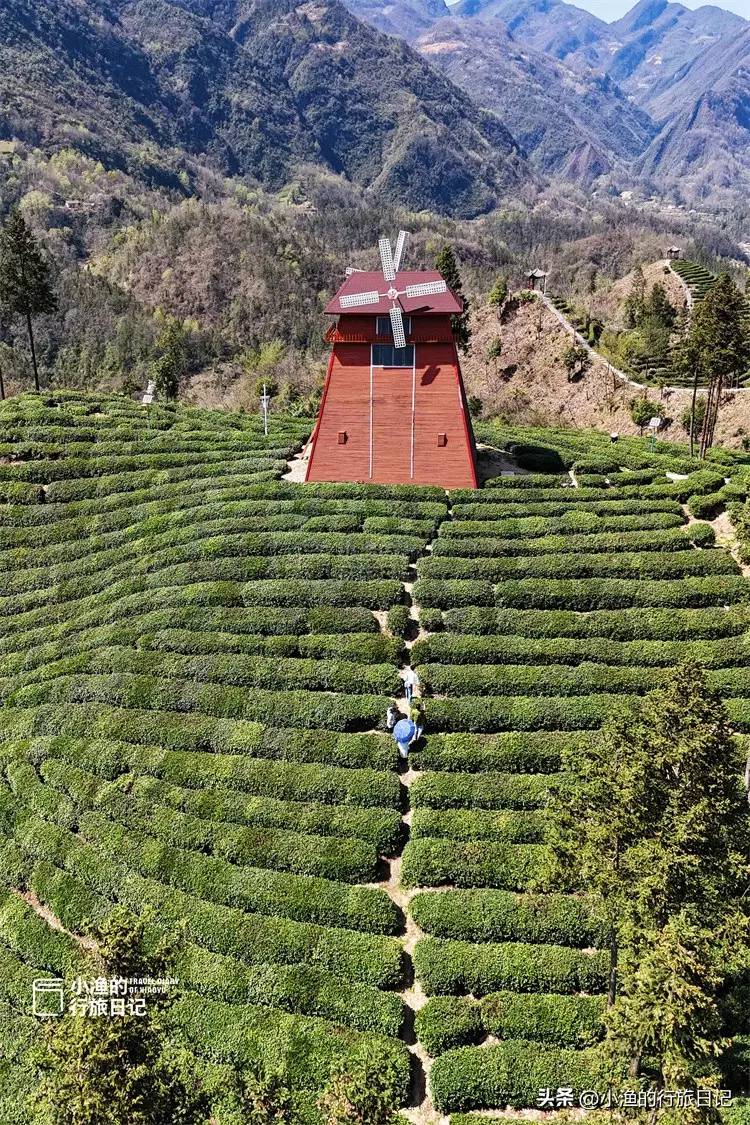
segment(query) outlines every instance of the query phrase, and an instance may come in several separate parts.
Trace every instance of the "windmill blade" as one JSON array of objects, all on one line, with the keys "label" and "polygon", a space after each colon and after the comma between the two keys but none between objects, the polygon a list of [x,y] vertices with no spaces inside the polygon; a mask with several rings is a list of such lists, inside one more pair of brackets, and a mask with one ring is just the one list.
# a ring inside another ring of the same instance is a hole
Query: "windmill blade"
[{"label": "windmill blade", "polygon": [[398,235],[393,259],[395,271],[398,272],[400,268],[403,255],[409,236],[409,232],[402,230],[400,230]]},{"label": "windmill blade", "polygon": [[380,302],[381,297],[378,291],[368,291],[362,293],[340,296],[339,301],[341,307],[346,308],[364,306]]},{"label": "windmill blade", "polygon": [[405,348],[406,342],[402,312],[401,308],[398,304],[394,304],[390,310],[390,315],[394,344],[396,348]]},{"label": "windmill blade", "polygon": [[406,286],[403,292],[407,298],[413,298],[430,295],[443,293],[447,291],[447,285],[444,280],[436,281],[415,284]]},{"label": "windmill blade", "polygon": [[383,272],[384,276],[387,281],[391,281],[395,279],[395,268],[390,241],[387,237],[379,239],[379,249]]}]

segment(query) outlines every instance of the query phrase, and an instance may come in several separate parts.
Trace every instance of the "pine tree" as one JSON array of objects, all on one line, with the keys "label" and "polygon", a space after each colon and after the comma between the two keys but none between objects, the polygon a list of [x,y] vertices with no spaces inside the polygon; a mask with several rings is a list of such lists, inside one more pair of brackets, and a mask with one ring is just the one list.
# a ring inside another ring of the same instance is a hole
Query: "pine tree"
[{"label": "pine tree", "polygon": [[53,312],[57,307],[57,301],[51,285],[49,265],[44,260],[35,239],[19,211],[13,210],[0,234],[0,302],[11,315],[22,316],[25,321],[29,342],[35,388],[38,393],[40,386],[33,325],[35,315]]},{"label": "pine tree", "polygon": [[[700,456],[704,457],[713,440],[724,383],[744,372],[750,362],[750,340],[743,321],[746,310],[744,298],[728,275],[724,274],[717,281],[703,300],[695,306],[688,335],[675,351],[675,366],[684,374],[691,378],[693,387],[691,410],[694,414],[698,385],[702,382],[708,384],[705,421],[701,431]],[[691,427],[691,455],[693,451],[692,432],[696,427]]]},{"label": "pine tree", "polygon": [[662,688],[651,693],[629,711],[611,719],[595,742],[571,754],[567,763],[578,779],[553,805],[551,841],[560,881],[588,891],[596,901],[610,933],[611,972],[606,1044],[615,1060],[629,1059],[632,1075],[638,1075],[642,1056],[657,1066],[659,1083],[668,1088],[695,1084],[696,1076],[708,1077],[725,1042],[724,996],[733,975],[746,965],[750,949],[747,917],[739,902],[747,882],[749,840],[741,761],[720,699],[707,688],[704,675],[689,664],[675,670]]},{"label": "pine tree", "polygon": [[435,268],[443,277],[454,294],[462,305],[462,312],[451,318],[452,327],[457,346],[465,353],[469,348],[471,337],[471,333],[469,325],[469,310],[470,304],[463,292],[463,287],[455,255],[450,245],[446,244],[438,255],[435,261]]},{"label": "pine tree", "polygon": [[185,372],[187,364],[187,333],[178,319],[170,315],[166,320],[165,324],[156,344],[161,354],[151,365],[151,374],[159,397],[165,400],[173,400],[177,397],[180,380]]},{"label": "pine tree", "polygon": [[[158,994],[146,997],[144,1014],[97,1016],[68,1012],[48,1029],[41,1065],[42,1075],[36,1104],[42,1119],[50,1125],[205,1125],[209,1108],[194,1079],[185,1077],[186,1066],[180,1056],[171,1050],[164,1020],[170,996]],[[137,919],[119,907],[98,934],[98,954],[91,959],[91,978],[162,978],[166,976],[171,952],[165,947],[151,952],[146,940],[147,913]]]},{"label": "pine tree", "polygon": [[643,313],[646,295],[646,281],[642,267],[639,263],[633,271],[631,289],[625,303],[625,316],[627,327],[631,329],[636,327]]}]

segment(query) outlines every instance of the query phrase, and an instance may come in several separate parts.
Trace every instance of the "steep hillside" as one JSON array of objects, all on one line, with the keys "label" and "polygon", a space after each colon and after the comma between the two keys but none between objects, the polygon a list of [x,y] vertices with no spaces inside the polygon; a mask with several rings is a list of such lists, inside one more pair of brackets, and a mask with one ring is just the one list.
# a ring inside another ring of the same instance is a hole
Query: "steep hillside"
[{"label": "steep hillside", "polygon": [[[639,434],[630,416],[631,399],[645,394],[662,405],[669,421],[664,432],[670,441],[681,442],[687,437],[680,420],[692,397],[688,390],[663,391],[623,382],[614,377],[605,359],[597,357],[582,379],[569,383],[562,358],[572,339],[552,313],[536,300],[512,310],[500,321],[493,309],[478,310],[474,316],[471,354],[461,362],[468,393],[481,398],[485,414],[507,420],[509,424],[598,429],[604,433]],[[716,442],[737,448],[750,433],[750,390],[725,392],[716,430]],[[497,359],[491,358],[493,341],[502,340],[502,352]]]},{"label": "steep hillside", "polygon": [[523,43],[560,60],[566,60],[572,57],[591,65],[597,65],[602,42],[610,35],[608,24],[588,12],[562,0],[459,0],[455,10],[457,15],[472,17],[476,16],[497,18],[504,22],[513,36]]},{"label": "steep hillside", "polygon": [[416,47],[431,64],[441,67],[452,81],[465,89],[476,102],[497,113],[542,171],[549,174],[561,174],[583,185],[640,154],[653,138],[654,128],[648,115],[636,108],[609,78],[576,72],[515,40],[501,21],[485,19],[440,20],[414,42]]},{"label": "steep hillside", "polygon": [[607,66],[608,73],[626,89],[645,108],[659,118],[658,99],[660,92],[671,87],[699,56],[703,56],[715,43],[722,42],[727,48],[732,37],[741,33],[746,20],[713,4],[693,10],[669,0],[641,0],[628,14],[611,25],[611,31],[622,45],[612,54]]},{"label": "steep hillside", "polygon": [[450,9],[444,0],[346,0],[346,7],[356,16],[387,34],[396,35],[408,41],[412,40],[435,21],[450,16]]},{"label": "steep hillside", "polygon": [[750,25],[729,43],[719,43],[696,59],[677,82],[663,90],[651,105],[652,112],[665,122],[662,129],[640,161],[640,171],[649,176],[656,175],[687,193],[703,197],[719,188],[728,191],[746,190],[750,182]]},{"label": "steep hillside", "polygon": [[0,140],[15,137],[52,147],[74,143],[110,165],[135,169],[148,160],[148,146],[164,165],[188,155],[206,160],[225,173],[250,176],[269,188],[280,188],[306,162],[342,174],[355,183],[410,206],[469,216],[488,209],[505,193],[530,177],[512,137],[497,119],[477,108],[466,96],[399,41],[384,36],[356,20],[335,0],[305,5],[292,0],[259,0],[239,8],[194,4],[192,10],[167,0],[100,0],[93,12],[72,1],[31,3],[0,6],[0,107]]}]

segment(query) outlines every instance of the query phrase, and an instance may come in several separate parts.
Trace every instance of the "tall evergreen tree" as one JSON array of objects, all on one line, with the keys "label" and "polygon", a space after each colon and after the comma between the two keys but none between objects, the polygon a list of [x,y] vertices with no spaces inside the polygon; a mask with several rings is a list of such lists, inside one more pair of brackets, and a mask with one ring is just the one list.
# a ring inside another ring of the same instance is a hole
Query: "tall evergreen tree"
[{"label": "tall evergreen tree", "polygon": [[643,312],[646,294],[646,281],[642,266],[638,264],[633,271],[631,289],[625,303],[625,316],[627,327],[632,329],[637,325]]},{"label": "tall evergreen tree", "polygon": [[51,283],[51,272],[41,253],[37,243],[19,211],[15,209],[10,215],[0,235],[0,302],[11,315],[23,316],[25,322],[29,341],[35,388],[38,393],[40,387],[33,324],[34,316],[54,311],[58,305]]},{"label": "tall evergreen tree", "polygon": [[[702,382],[708,384],[705,420],[701,432],[700,456],[704,457],[713,440],[723,388],[726,382],[742,373],[750,363],[750,339],[743,321],[746,310],[745,300],[729,276],[725,273],[717,281],[703,300],[695,306],[688,334],[675,351],[675,366],[691,378],[693,387],[691,412],[694,416],[698,385]],[[691,455],[694,444],[692,435],[696,427],[691,425]]]},{"label": "tall evergreen tree", "polygon": [[631,1073],[637,1074],[644,1055],[657,1065],[659,1083],[668,1088],[695,1084],[696,1077],[710,1074],[713,1059],[724,1047],[724,993],[734,974],[747,965],[750,952],[747,914],[740,901],[747,883],[749,844],[741,761],[720,699],[708,689],[702,672],[689,665],[676,669],[662,688],[651,693],[628,712],[613,718],[591,744],[570,755],[568,765],[578,773],[577,784],[553,805],[551,842],[562,882],[590,892],[609,928],[611,957],[610,1004],[606,1018],[610,1051],[617,1058],[630,1060]]},{"label": "tall evergreen tree", "polygon": [[451,246],[446,244],[435,259],[435,268],[443,277],[461,304],[462,312],[452,317],[452,328],[457,345],[464,353],[468,351],[471,338],[471,333],[469,325],[469,312],[470,304],[463,292],[462,282],[455,255]]},{"label": "tall evergreen tree", "polygon": [[[209,1107],[193,1079],[187,1077],[179,1055],[171,1051],[164,1018],[170,997],[157,995],[146,998],[144,1014],[97,1016],[68,1012],[49,1028],[41,1064],[42,1074],[37,1103],[38,1119],[49,1125],[206,1125]],[[98,935],[98,952],[91,962],[91,978],[165,978],[169,966],[170,952],[166,947],[152,952],[146,940],[147,914],[138,919],[118,907]]]}]

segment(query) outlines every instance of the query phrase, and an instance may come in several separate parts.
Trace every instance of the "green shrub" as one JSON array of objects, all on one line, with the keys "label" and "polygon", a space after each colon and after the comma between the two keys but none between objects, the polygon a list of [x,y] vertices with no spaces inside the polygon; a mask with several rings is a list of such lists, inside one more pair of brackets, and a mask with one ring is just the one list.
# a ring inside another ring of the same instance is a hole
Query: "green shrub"
[{"label": "green shrub", "polygon": [[406,636],[411,623],[411,619],[408,607],[402,604],[391,607],[388,612],[387,619],[387,628],[394,637],[403,638]]},{"label": "green shrub", "polygon": [[604,943],[606,936],[604,928],[595,918],[592,903],[582,898],[553,893],[520,895],[497,889],[451,890],[438,895],[432,893],[416,894],[410,904],[410,911],[420,928],[434,936],[468,942],[504,942],[512,940],[540,944],[586,947]]},{"label": "green shrub", "polygon": [[540,843],[544,838],[544,819],[539,811],[476,810],[472,809],[453,810],[418,808],[413,812],[411,827],[411,841],[423,837],[433,837],[448,840],[466,841],[487,840],[511,843]]},{"label": "green shrub", "polygon": [[514,943],[478,945],[429,937],[419,942],[415,948],[414,959],[417,976],[428,994],[444,993],[459,994],[470,993],[477,997],[501,990],[520,992],[602,992],[606,986],[609,955],[589,953],[561,946]]},{"label": "green shrub", "polygon": [[583,612],[572,610],[541,610],[472,608],[446,611],[445,616],[446,629],[456,633],[485,635],[493,634],[551,638],[574,637],[580,638],[601,637],[626,641],[703,639],[734,636],[744,633],[750,624],[750,613],[742,604],[726,611],[722,605],[715,608],[696,607],[692,609],[624,608],[616,611],[598,610]]},{"label": "green shrub", "polygon": [[599,1088],[603,1069],[598,1052],[545,1048],[522,1041],[510,1041],[486,1048],[466,1047],[446,1052],[435,1061],[430,1074],[430,1086],[436,1106],[441,1112],[510,1105],[517,1107],[535,1107],[540,1089],[567,1086],[577,1090]]},{"label": "green shrub", "polygon": [[546,803],[549,792],[560,784],[562,775],[507,773],[463,773],[434,771],[424,773],[411,785],[411,801],[414,808],[426,807],[436,809],[462,808],[507,809],[532,809],[541,807]]},{"label": "green shrub", "polygon": [[481,772],[489,771],[550,774],[559,771],[563,750],[590,739],[593,735],[583,732],[573,735],[566,732],[508,732],[494,735],[478,735],[461,733],[429,734],[418,759],[420,769],[459,772]]},{"label": "green shrub", "polygon": [[496,887],[522,890],[548,881],[550,868],[550,854],[544,846],[536,844],[507,844],[489,840],[456,841],[423,837],[410,840],[404,852],[401,873],[402,883],[408,887],[422,886],[435,887],[448,884],[469,888]]}]

